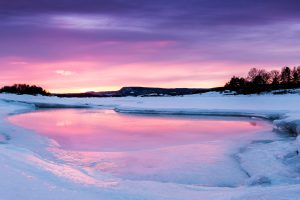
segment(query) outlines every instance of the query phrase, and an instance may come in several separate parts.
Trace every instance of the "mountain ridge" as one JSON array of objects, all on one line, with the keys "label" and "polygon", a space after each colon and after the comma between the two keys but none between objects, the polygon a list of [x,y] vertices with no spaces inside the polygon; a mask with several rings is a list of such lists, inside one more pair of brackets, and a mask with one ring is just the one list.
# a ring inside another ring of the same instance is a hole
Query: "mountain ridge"
[{"label": "mountain ridge", "polygon": [[59,97],[115,97],[136,96],[177,96],[184,95],[199,94],[220,89],[221,88],[167,88],[153,87],[131,86],[125,86],[127,87],[122,87],[120,90],[112,91],[95,92],[91,91],[92,92],[78,93],[72,93],[56,94],[52,94]]}]

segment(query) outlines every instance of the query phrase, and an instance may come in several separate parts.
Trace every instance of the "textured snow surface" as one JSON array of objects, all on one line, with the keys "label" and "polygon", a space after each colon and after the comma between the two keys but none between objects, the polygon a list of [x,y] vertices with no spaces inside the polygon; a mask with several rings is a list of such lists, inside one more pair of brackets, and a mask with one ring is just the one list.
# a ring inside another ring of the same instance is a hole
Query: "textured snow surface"
[{"label": "textured snow surface", "polygon": [[274,141],[254,141],[249,145],[245,146],[236,156],[244,170],[248,173],[249,177],[247,184],[232,188],[224,187],[214,187],[196,186],[148,181],[138,181],[122,180],[99,173],[95,174],[90,171],[60,161],[47,151],[47,148],[55,148],[57,143],[17,126],[11,124],[5,119],[8,115],[31,111],[38,107],[78,107],[87,107],[115,109],[120,112],[184,114],[213,115],[248,116],[274,119],[274,128],[290,132],[295,135],[299,134],[300,116],[300,95],[295,94],[279,95],[224,96],[214,93],[208,94],[179,97],[136,97],[114,98],[65,98],[4,94],[0,94],[0,199],[7,200],[21,199],[26,200],[51,199],[64,199],[68,200],[87,199],[152,199],[236,199],[300,199],[300,160],[298,154],[300,147],[300,139],[290,138]]}]

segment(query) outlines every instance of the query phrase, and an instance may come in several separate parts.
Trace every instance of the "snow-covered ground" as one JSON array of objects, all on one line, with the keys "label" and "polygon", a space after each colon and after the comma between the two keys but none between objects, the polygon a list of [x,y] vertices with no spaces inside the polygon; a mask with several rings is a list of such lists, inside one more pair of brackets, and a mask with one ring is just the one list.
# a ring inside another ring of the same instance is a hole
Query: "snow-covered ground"
[{"label": "snow-covered ground", "polygon": [[87,199],[152,199],[268,199],[300,199],[300,159],[298,155],[300,137],[274,141],[262,141],[248,145],[237,155],[242,167],[246,170],[250,177],[247,184],[232,188],[224,187],[211,187],[186,185],[171,183],[162,183],[151,181],[134,181],[117,179],[100,173],[96,175],[79,167],[69,165],[54,157],[47,149],[57,146],[55,142],[38,135],[30,131],[9,123],[6,119],[8,115],[31,111],[37,108],[58,108],[69,107],[82,108],[86,107],[114,109],[119,112],[142,113],[187,114],[204,115],[250,116],[274,120],[274,128],[278,128],[296,135],[300,134],[300,95],[296,94],[276,95],[225,96],[214,93],[177,97],[136,97],[114,98],[65,98],[4,94],[0,94],[0,199],[6,200],[21,199],[27,200],[44,199],[64,199],[68,200]]}]

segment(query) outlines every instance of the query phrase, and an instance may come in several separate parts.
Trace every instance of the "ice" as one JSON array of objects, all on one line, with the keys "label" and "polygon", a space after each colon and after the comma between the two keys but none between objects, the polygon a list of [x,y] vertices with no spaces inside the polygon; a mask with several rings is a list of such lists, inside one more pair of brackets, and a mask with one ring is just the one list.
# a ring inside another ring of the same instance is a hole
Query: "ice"
[{"label": "ice", "polygon": [[252,185],[256,182],[265,181],[271,184],[300,183],[299,171],[295,166],[286,163],[287,160],[292,159],[297,157],[295,145],[294,146],[295,141],[278,140],[266,143],[254,143],[247,146],[239,155],[242,168],[252,177],[249,181],[249,184]]}]

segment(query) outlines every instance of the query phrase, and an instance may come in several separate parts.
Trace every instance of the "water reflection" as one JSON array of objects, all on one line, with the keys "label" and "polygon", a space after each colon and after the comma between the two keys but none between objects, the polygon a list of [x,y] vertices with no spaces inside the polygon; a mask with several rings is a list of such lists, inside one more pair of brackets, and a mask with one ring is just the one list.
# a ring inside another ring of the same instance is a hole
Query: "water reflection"
[{"label": "water reflection", "polygon": [[[61,148],[52,150],[58,157],[71,164],[98,171],[106,172],[125,179],[140,180],[149,180],[190,184],[215,185],[236,185],[247,177],[232,158],[231,155],[234,150],[256,138],[265,139],[272,138],[274,134],[270,133],[271,126],[264,121],[248,119],[188,117],[179,116],[129,115],[119,114],[109,110],[69,109],[61,109],[59,110],[49,110],[23,114],[11,117],[10,121],[23,127],[34,130],[38,133],[57,141]],[[261,135],[262,131],[269,132]]]},{"label": "water reflection", "polygon": [[23,114],[9,118],[12,122],[33,130],[57,141],[64,149],[86,151],[124,151],[156,148],[176,145],[191,144],[202,142],[218,140],[231,139],[236,140],[243,136],[247,137],[250,132],[255,132],[264,128],[266,123],[259,121],[228,119],[208,119],[196,117],[191,118],[181,117],[152,116],[132,115],[123,115],[113,112],[89,110],[76,110],[68,109],[66,110],[49,110]]}]

